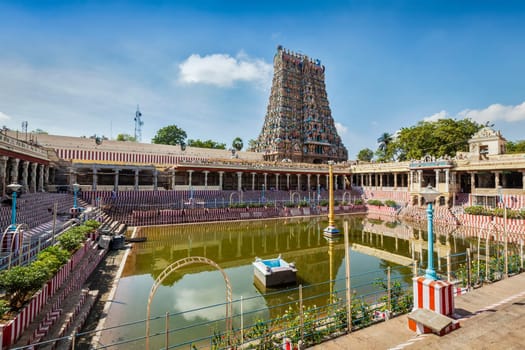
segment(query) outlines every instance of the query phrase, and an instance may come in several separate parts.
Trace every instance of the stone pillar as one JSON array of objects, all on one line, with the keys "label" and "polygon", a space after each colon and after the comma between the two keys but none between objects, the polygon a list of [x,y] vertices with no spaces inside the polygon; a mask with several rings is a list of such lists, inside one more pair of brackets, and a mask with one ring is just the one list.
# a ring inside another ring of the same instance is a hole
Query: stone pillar
[{"label": "stone pillar", "polygon": [[439,189],[439,176],[440,170],[438,169],[433,170],[435,171],[435,187],[438,191]]},{"label": "stone pillar", "polygon": [[45,166],[44,177],[44,185],[46,188],[49,184],[49,176],[50,168],[49,166]]},{"label": "stone pillar", "polygon": [[525,171],[522,171],[522,189],[525,190]]},{"label": "stone pillar", "polygon": [[329,182],[330,184],[329,178],[329,174],[327,174],[325,175],[326,179],[326,189],[329,190]]},{"label": "stone pillar", "polygon": [[10,183],[19,183],[18,178],[18,170],[20,159],[16,158],[11,158],[11,176]]},{"label": "stone pillar", "polygon": [[238,179],[238,183],[237,190],[240,191],[242,190],[242,172],[237,172]]},{"label": "stone pillar", "polygon": [[139,190],[139,169],[137,168],[135,169],[134,180],[134,190],[137,191]]},{"label": "stone pillar", "polygon": [[208,177],[209,171],[205,171],[203,172],[205,176],[204,183],[205,188],[209,187],[208,186]]},{"label": "stone pillar", "polygon": [[176,186],[176,171],[177,170],[173,169],[171,171],[171,189],[174,190],[175,190]]},{"label": "stone pillar", "polygon": [[45,168],[44,164],[39,164],[38,169],[39,169],[38,174],[39,174],[38,185],[38,189],[36,189],[40,192],[44,192],[44,176]]},{"label": "stone pillar", "polygon": [[37,171],[38,163],[31,163],[31,172],[30,187],[30,191],[34,193],[37,191]]},{"label": "stone pillar", "polygon": [[279,179],[280,175],[278,172],[276,175],[275,173],[276,179],[276,188],[275,188],[278,192],[279,188]]},{"label": "stone pillar", "polygon": [[498,185],[499,187],[501,183],[500,180],[500,172],[496,172],[498,171],[494,172],[495,178],[495,189],[498,189]]},{"label": "stone pillar", "polygon": [[422,182],[423,178],[422,174],[422,170],[418,170],[417,172],[418,182],[418,192],[421,192],[422,188]]},{"label": "stone pillar", "polygon": [[449,193],[449,188],[450,180],[449,182],[450,171],[449,169],[445,169],[445,192]]},{"label": "stone pillar", "polygon": [[475,174],[473,171],[471,174],[470,172],[471,178],[471,195],[474,194],[475,190]]},{"label": "stone pillar", "polygon": [[334,190],[338,190],[338,179],[339,175],[335,175],[334,173]]},{"label": "stone pillar", "polygon": [[307,174],[307,190],[310,191],[311,189],[311,174]]},{"label": "stone pillar", "polygon": [[290,174],[286,174],[287,182],[287,190],[290,190]]},{"label": "stone pillar", "polygon": [[28,173],[29,161],[23,161],[22,166],[22,179],[21,184],[26,192],[29,192],[28,181]]},{"label": "stone pillar", "polygon": [[316,187],[318,191],[320,187],[320,174],[316,174],[317,181],[316,183]]},{"label": "stone pillar", "polygon": [[382,191],[383,185],[383,178],[384,174],[382,173],[377,175],[379,176],[379,186]]},{"label": "stone pillar", "polygon": [[192,186],[192,173],[195,171],[191,170],[187,170],[188,174],[188,188],[191,188]]},{"label": "stone pillar", "polygon": [[250,173],[252,174],[252,191],[256,190],[255,189],[255,179],[256,173],[254,172]]},{"label": "stone pillar", "polygon": [[394,189],[397,189],[397,173],[393,173],[394,179]]},{"label": "stone pillar", "polygon": [[153,189],[155,192],[158,188],[158,170],[155,168],[154,167],[153,174]]},{"label": "stone pillar", "polygon": [[7,184],[7,165],[8,157],[6,156],[0,156],[0,183],[2,187],[1,191],[2,197],[3,195],[4,197]]},{"label": "stone pillar", "polygon": [[219,189],[222,190],[223,188],[223,179],[224,171],[219,171]]},{"label": "stone pillar", "polygon": [[119,185],[119,169],[114,169],[115,173],[114,178],[114,190],[117,191],[118,191]]},{"label": "stone pillar", "polygon": [[267,178],[268,174],[267,173],[263,173],[264,178],[264,182],[263,182],[264,184],[264,188],[267,189],[268,189],[267,182]]},{"label": "stone pillar", "polygon": [[93,167],[93,175],[92,190],[95,191],[97,190],[98,180],[97,172],[97,168],[95,167]]},{"label": "stone pillar", "polygon": [[372,185],[372,175],[370,172],[368,175],[368,187],[371,187]]},{"label": "stone pillar", "polygon": [[300,191],[301,191],[301,174],[297,174],[297,190]]}]

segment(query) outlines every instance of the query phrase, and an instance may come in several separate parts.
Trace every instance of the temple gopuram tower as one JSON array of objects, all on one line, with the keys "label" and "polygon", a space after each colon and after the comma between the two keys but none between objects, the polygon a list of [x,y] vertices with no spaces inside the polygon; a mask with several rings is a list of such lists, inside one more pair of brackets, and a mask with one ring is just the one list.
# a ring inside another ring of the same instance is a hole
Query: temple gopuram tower
[{"label": "temple gopuram tower", "polygon": [[315,163],[325,163],[330,160],[337,161],[347,161],[347,151],[338,134],[331,113],[327,96],[325,82],[325,67],[321,65],[320,61],[311,59],[305,55],[291,52],[279,45],[274,60],[274,72],[269,102],[262,130],[256,142],[255,151],[264,153],[264,160],[275,161],[290,160],[294,162]]}]

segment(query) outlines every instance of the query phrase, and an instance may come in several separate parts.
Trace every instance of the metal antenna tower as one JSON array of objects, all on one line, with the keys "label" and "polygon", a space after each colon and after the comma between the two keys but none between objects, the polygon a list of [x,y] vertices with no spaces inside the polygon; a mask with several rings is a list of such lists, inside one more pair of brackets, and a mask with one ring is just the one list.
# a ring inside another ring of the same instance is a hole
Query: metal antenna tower
[{"label": "metal antenna tower", "polygon": [[142,127],[144,123],[143,122],[141,119],[142,114],[139,109],[139,105],[137,105],[137,109],[135,115],[134,122],[135,120],[135,131],[134,135],[136,142],[141,142],[141,137]]}]

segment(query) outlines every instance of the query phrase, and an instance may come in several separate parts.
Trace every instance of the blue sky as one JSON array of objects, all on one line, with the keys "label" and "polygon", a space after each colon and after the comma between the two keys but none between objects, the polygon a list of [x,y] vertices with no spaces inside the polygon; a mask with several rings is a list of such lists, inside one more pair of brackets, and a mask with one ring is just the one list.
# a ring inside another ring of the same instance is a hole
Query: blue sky
[{"label": "blue sky", "polygon": [[143,114],[142,142],[149,142],[161,127],[174,124],[185,130],[191,139],[211,139],[228,145],[239,135],[245,142],[258,136],[263,123],[270,92],[273,58],[277,45],[320,59],[326,67],[326,86],[332,114],[352,160],[362,148],[377,149],[376,139],[384,132],[392,133],[426,118],[448,117],[457,118],[469,117],[479,122],[490,121],[509,140],[525,140],[525,2],[515,1],[189,1],[0,1],[0,125],[20,130],[22,121],[28,121],[28,130],[41,129],[53,134],[78,136],[103,135],[114,138],[119,133],[134,134],[134,114],[138,103]]}]

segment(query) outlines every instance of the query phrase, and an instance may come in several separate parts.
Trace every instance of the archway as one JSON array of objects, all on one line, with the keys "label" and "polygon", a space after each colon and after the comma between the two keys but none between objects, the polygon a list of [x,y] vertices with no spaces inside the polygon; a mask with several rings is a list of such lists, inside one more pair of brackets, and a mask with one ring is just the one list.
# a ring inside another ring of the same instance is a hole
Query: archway
[{"label": "archway", "polygon": [[149,339],[150,329],[149,325],[150,315],[150,306],[157,289],[164,280],[172,273],[178,269],[191,264],[207,264],[216,268],[223,276],[226,286],[226,302],[227,300],[226,309],[226,332],[230,332],[232,328],[232,317],[233,313],[232,306],[232,290],[229,278],[218,264],[206,257],[194,256],[178,260],[165,268],[156,279],[149,294],[147,306],[146,327],[146,349],[149,350]]}]

